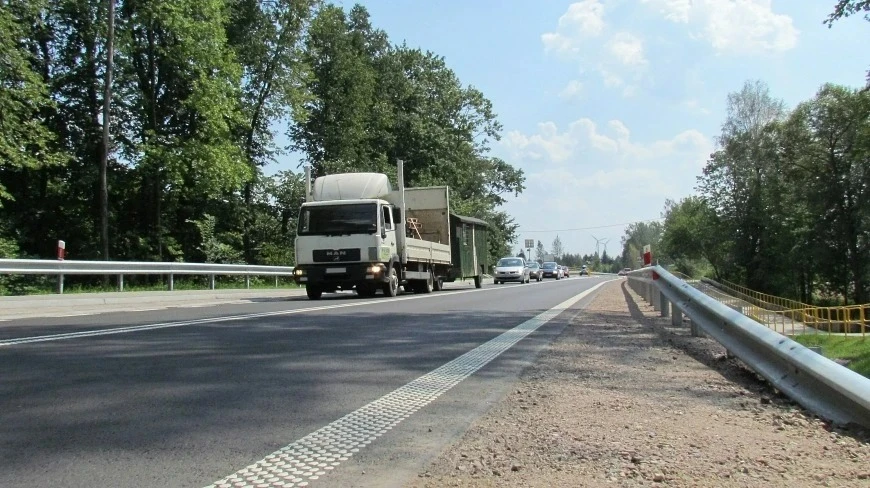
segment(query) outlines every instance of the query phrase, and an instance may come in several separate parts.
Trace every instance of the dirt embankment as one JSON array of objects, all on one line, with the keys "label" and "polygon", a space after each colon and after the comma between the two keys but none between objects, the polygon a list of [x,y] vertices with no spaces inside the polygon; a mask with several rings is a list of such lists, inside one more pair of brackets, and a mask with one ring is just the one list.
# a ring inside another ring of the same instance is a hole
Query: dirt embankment
[{"label": "dirt embankment", "polygon": [[693,487],[746,486],[870,486],[870,440],[865,433],[837,430],[780,396],[738,361],[726,358],[724,349],[711,339],[691,337],[687,327],[673,328],[628,288],[623,280],[606,285],[585,310],[576,312],[570,325],[522,376],[510,395],[474,424],[457,444],[447,449],[411,486],[430,488],[446,486],[480,487],[671,486]]}]

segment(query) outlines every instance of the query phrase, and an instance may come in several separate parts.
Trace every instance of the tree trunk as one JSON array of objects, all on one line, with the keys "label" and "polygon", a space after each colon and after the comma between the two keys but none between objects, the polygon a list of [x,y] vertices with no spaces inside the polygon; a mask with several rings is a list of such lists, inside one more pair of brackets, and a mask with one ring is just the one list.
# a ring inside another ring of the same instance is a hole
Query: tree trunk
[{"label": "tree trunk", "polygon": [[107,171],[108,157],[110,150],[110,129],[113,67],[114,35],[115,0],[109,0],[106,51],[106,62],[103,105],[102,136],[102,148],[100,160],[100,196],[99,200],[100,214],[100,236],[102,255],[103,260],[109,260],[109,220]]}]

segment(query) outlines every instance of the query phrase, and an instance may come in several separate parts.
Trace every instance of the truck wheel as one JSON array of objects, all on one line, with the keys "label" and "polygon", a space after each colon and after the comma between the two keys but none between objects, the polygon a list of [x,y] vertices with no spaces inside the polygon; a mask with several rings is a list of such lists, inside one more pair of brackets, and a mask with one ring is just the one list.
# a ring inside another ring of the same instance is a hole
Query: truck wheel
[{"label": "truck wheel", "polygon": [[321,297],[323,292],[321,288],[313,285],[306,285],[306,293],[309,299],[314,300],[319,300]]},{"label": "truck wheel", "polygon": [[482,288],[482,276],[478,275],[474,277],[474,282],[475,288]]},{"label": "truck wheel", "polygon": [[399,283],[398,282],[398,274],[395,267],[391,267],[390,269],[389,282],[383,285],[383,289],[385,296],[396,297],[398,294]]},{"label": "truck wheel", "polygon": [[442,291],[443,289],[443,278],[441,277],[437,277],[434,281],[433,287],[434,291]]}]

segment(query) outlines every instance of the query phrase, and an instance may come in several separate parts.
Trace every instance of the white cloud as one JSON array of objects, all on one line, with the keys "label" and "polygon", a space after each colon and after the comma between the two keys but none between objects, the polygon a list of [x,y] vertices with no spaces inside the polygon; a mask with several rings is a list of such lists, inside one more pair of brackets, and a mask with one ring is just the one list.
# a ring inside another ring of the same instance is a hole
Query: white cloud
[{"label": "white cloud", "polygon": [[681,103],[681,106],[690,112],[695,112],[699,113],[703,115],[708,115],[712,112],[705,107],[701,105],[697,99],[690,98],[685,100]]},{"label": "white cloud", "polygon": [[648,64],[644,56],[644,52],[643,43],[641,39],[627,32],[620,32],[613,36],[608,43],[607,47],[610,53],[619,61],[623,64],[629,66],[642,66]]},{"label": "white cloud", "polygon": [[583,0],[583,1],[571,4],[565,14],[560,17],[556,31],[543,34],[541,38],[546,50],[564,53],[574,53],[579,52],[584,38],[600,36],[605,26],[604,17],[604,6],[597,0]]},{"label": "white cloud", "polygon": [[566,86],[559,94],[560,98],[568,100],[577,99],[581,97],[583,92],[583,84],[578,80],[571,80]]},{"label": "white cloud", "polygon": [[611,120],[603,124],[597,124],[589,118],[581,118],[561,128],[553,122],[540,123],[534,133],[510,132],[495,149],[526,173],[526,189],[520,198],[509,198],[504,208],[520,225],[520,238],[534,238],[543,242],[547,248],[557,234],[570,252],[590,252],[595,250],[593,237],[611,239],[607,250],[612,255],[620,252],[620,239],[625,231],[622,223],[659,217],[665,199],[680,199],[694,192],[695,178],[713,147],[711,141],[696,129],[685,130],[671,137],[649,142],[633,141],[630,128],[620,120]]},{"label": "white cloud", "polygon": [[560,131],[554,122],[540,123],[536,134],[526,135],[518,131],[511,131],[501,144],[511,153],[512,159],[522,162],[543,162],[547,168],[555,165],[584,165],[604,160],[611,164],[619,163],[625,168],[650,168],[652,163],[661,163],[677,168],[695,170],[702,167],[713,148],[710,139],[697,130],[691,129],[680,132],[671,138],[645,143],[631,141],[631,130],[620,120],[609,120],[605,130],[600,130],[592,119],[582,118],[571,123],[564,131]]},{"label": "white cloud", "polygon": [[668,21],[687,24],[693,37],[705,39],[718,53],[739,55],[766,52],[780,52],[795,48],[800,32],[794,27],[792,18],[788,15],[773,13],[771,0],[641,0],[655,7]]},{"label": "white cloud", "polygon": [[[559,19],[557,29],[553,32],[544,33],[541,37],[546,52],[554,52],[565,58],[585,66],[595,66],[600,75],[605,86],[620,89],[624,97],[633,96],[637,91],[637,84],[641,82],[648,64],[644,51],[644,41],[639,37],[623,30],[612,35],[607,34],[607,25],[604,19],[605,7],[599,0],[585,0],[570,5],[567,10]],[[559,94],[564,99],[575,98],[579,93],[579,81],[573,81]]]}]

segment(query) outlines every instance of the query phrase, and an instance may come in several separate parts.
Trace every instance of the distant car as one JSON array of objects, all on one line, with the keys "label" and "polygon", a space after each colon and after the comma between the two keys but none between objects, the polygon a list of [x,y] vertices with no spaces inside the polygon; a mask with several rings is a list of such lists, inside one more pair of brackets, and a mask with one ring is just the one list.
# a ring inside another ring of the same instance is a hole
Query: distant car
[{"label": "distant car", "polygon": [[623,268],[622,270],[618,272],[618,275],[621,276],[625,276],[633,269],[629,268]]},{"label": "distant car", "polygon": [[558,280],[562,278],[562,271],[559,265],[555,262],[544,262],[541,267],[543,272],[543,278],[554,278]]},{"label": "distant car", "polygon": [[543,280],[543,271],[540,266],[537,262],[532,262],[528,264],[530,279],[534,279],[539,282]]},{"label": "distant car", "polygon": [[506,257],[499,260],[496,265],[494,272],[494,284],[500,284],[509,281],[516,281],[520,283],[530,283],[530,269],[527,267],[524,259],[517,257]]},{"label": "distant car", "polygon": [[570,276],[570,271],[568,267],[566,266],[562,266],[564,278],[565,276],[566,278]]},{"label": "distant car", "polygon": [[586,275],[587,276],[589,275],[589,271],[588,270],[587,265],[583,265],[580,270],[579,273],[580,276]]}]

